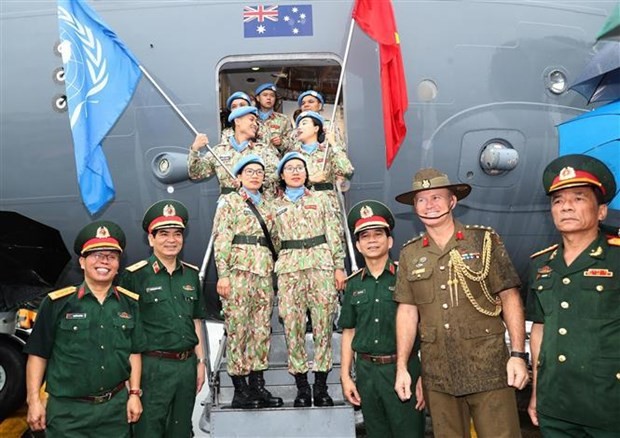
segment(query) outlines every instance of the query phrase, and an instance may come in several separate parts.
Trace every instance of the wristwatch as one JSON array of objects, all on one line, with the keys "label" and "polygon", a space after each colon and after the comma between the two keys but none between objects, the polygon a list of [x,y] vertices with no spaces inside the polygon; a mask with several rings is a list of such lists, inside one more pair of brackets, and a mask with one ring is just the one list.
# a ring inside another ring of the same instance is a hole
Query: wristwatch
[{"label": "wristwatch", "polygon": [[143,394],[143,390],[141,389],[130,389],[129,391],[129,395],[136,395],[141,398]]},{"label": "wristwatch", "polygon": [[206,360],[207,362],[206,358],[198,358],[197,361],[198,365],[199,364],[201,363],[206,364]]},{"label": "wristwatch", "polygon": [[515,357],[523,359],[526,363],[529,363],[529,353],[525,352],[521,352],[513,351],[510,353],[510,357]]}]

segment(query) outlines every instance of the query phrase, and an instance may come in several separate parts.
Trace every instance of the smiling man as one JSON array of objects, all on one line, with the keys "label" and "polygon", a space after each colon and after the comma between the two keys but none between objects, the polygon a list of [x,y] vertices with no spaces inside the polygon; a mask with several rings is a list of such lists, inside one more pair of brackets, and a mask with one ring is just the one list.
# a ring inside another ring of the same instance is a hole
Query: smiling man
[{"label": "smiling man", "polygon": [[528,411],[533,423],[540,426],[543,436],[620,437],[620,312],[620,285],[617,276],[620,272],[620,244],[618,236],[606,236],[599,228],[599,223],[607,217],[607,205],[616,195],[616,183],[614,177],[605,164],[595,158],[583,155],[568,155],[557,158],[548,165],[543,174],[543,186],[551,201],[551,213],[556,229],[561,233],[561,242],[533,255],[528,302],[528,318],[534,322],[531,333],[531,345],[533,358],[534,388]]},{"label": "smiling man", "polygon": [[[75,239],[74,249],[79,258],[79,264],[84,273],[84,280],[80,285],[68,287],[48,294],[41,304],[33,330],[24,351],[29,355],[27,366],[28,424],[33,431],[46,429],[47,438],[89,436],[95,431],[99,435],[122,438],[130,436],[130,423],[138,420],[142,411],[139,395],[141,368],[141,353],[145,347],[145,339],[140,322],[137,295],[120,287],[114,287],[112,283],[119,270],[121,253],[125,245],[125,235],[118,225],[108,221],[98,221],[85,226]],[[47,407],[43,405],[39,392],[45,378],[49,395]]]},{"label": "smiling man", "polygon": [[162,200],[152,205],[145,213],[142,225],[148,236],[149,245],[153,248],[153,253],[148,260],[143,260],[128,267],[121,277],[120,283],[140,295],[140,307],[147,339],[146,349],[143,353],[143,398],[144,414],[134,429],[134,436],[152,438],[168,436],[189,437],[192,432],[191,418],[196,394],[204,385],[207,359],[203,355],[203,339],[200,325],[205,313],[197,267],[179,260],[184,240],[184,232],[188,219],[187,208],[176,200]]},{"label": "smiling man", "polygon": [[[469,184],[452,184],[446,175],[435,169],[421,169],[414,177],[412,190],[395,197],[398,202],[411,205],[425,227],[425,233],[407,242],[401,251],[395,298],[399,303],[396,322],[397,342],[397,372],[395,389],[403,401],[411,396],[411,380],[407,365],[418,328],[421,341],[422,374],[425,399],[430,411],[435,435],[442,437],[469,437],[472,418],[478,436],[496,438],[521,436],[514,388],[522,389],[528,381],[527,356],[524,350],[525,332],[523,307],[518,289],[520,280],[497,233],[489,227],[466,226],[455,220],[452,213],[458,201],[464,199],[471,191]],[[504,336],[507,327],[512,351],[508,352]]]}]

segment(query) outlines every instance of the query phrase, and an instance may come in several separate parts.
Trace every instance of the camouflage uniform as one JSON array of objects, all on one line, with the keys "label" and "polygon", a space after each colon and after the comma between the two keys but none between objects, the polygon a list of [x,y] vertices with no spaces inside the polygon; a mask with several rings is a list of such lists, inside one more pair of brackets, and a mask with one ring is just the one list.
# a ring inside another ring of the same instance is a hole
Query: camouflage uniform
[{"label": "camouflage uniform", "polygon": [[[332,134],[330,131],[330,127],[332,122],[328,119],[324,119],[323,128],[327,141],[329,141],[330,145],[337,145],[346,153],[347,149],[347,145],[343,133],[337,124],[334,125],[334,130]],[[298,142],[297,136],[297,132],[294,128],[290,133],[289,138],[289,150],[296,150],[292,147]]]},{"label": "camouflage uniform", "polygon": [[[237,152],[231,143],[229,138],[213,148],[214,153],[221,159],[223,163],[231,169],[241,157],[251,154],[255,154],[261,157],[265,164],[265,181],[264,186],[266,195],[274,192],[276,179],[275,170],[279,160],[278,156],[274,153],[274,149],[263,144],[250,141],[247,147],[241,152]],[[222,167],[209,151],[204,156],[195,151],[190,151],[188,158],[188,165],[189,175],[191,179],[196,180],[211,177],[215,172],[222,190],[233,188],[233,179],[229,173]]]},{"label": "camouflage uniform", "polygon": [[[306,309],[310,309],[313,326],[314,352],[314,371],[328,372],[332,365],[331,337],[332,333],[332,320],[337,304],[337,294],[334,283],[334,270],[344,268],[344,251],[338,231],[339,227],[326,205],[325,198],[307,190],[295,204],[283,194],[275,199],[276,221],[276,228],[281,244],[281,248],[275,270],[278,276],[279,296],[279,312],[284,321],[285,335],[287,340],[289,373],[296,374],[308,373],[308,365],[305,343]],[[312,238],[311,243],[298,248],[290,248],[289,242],[302,242]]]},{"label": "camouflage uniform", "polygon": [[[260,371],[268,368],[268,356],[270,345],[270,319],[273,303],[273,293],[272,275],[274,264],[271,252],[265,244],[257,243],[257,239],[264,241],[265,237],[257,218],[246,203],[249,198],[244,191],[232,193],[221,198],[214,220],[215,239],[214,244],[216,264],[219,278],[230,278],[231,293],[228,299],[222,299],[227,337],[226,354],[227,370],[230,375],[245,376],[251,371]],[[262,202],[256,206],[273,238],[275,220],[271,210],[271,203],[263,198]],[[247,240],[244,242],[236,242],[234,238]],[[249,243],[248,238],[254,240]]]},{"label": "camouflage uniform", "polygon": [[[256,141],[263,144],[262,139],[267,137],[269,133],[267,126],[259,123],[259,128],[258,132],[256,136]],[[232,127],[227,127],[222,130],[220,143],[224,143],[227,142],[229,137],[234,135],[234,131]],[[274,146],[269,143],[264,143],[267,147],[271,149],[274,154],[280,159],[281,157],[280,151]]]},{"label": "camouflage uniform", "polygon": [[273,111],[266,120],[259,119],[259,126],[258,137],[266,144],[271,145],[271,139],[278,136],[281,138],[282,142],[278,149],[282,155],[288,151],[290,145],[289,142],[290,134],[292,127],[290,120],[286,115]]}]

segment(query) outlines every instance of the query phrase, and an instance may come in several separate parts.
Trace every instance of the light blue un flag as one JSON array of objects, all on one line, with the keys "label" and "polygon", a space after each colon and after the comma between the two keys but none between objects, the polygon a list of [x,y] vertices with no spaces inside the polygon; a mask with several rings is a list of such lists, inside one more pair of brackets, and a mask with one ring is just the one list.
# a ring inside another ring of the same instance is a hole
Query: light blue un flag
[{"label": "light blue un flag", "polygon": [[76,163],[78,181],[83,202],[91,215],[96,213],[114,197],[115,191],[101,143],[128,104],[141,76],[138,61],[113,32],[83,0],[58,0],[58,12],[60,39],[60,48],[64,66],[66,90]]}]

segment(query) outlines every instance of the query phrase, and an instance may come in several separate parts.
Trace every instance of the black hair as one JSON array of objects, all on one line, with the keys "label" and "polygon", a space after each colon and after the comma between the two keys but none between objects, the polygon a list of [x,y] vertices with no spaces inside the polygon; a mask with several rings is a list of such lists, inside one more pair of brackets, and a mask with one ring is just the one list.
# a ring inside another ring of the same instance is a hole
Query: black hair
[{"label": "black hair", "polygon": [[320,128],[319,129],[317,133],[317,141],[322,144],[325,140],[325,136],[326,136],[323,125],[320,121],[311,116],[307,116],[303,118],[307,118],[311,120],[314,126],[318,126]]},{"label": "black hair", "polygon": [[287,186],[282,175],[284,172],[284,165],[290,161],[294,160],[298,160],[302,162],[305,170],[306,177],[304,183],[304,187],[309,188],[310,184],[309,183],[309,174],[307,166],[305,162],[299,158],[295,157],[288,159],[282,166],[282,169],[280,174],[278,177],[278,186],[283,190],[285,190]]},{"label": "black hair", "polygon": [[[389,228],[385,227],[378,227],[374,228],[369,228],[372,229],[379,229],[384,230],[386,237],[391,237],[391,232]],[[365,229],[355,233],[355,237],[356,241],[359,241],[359,235],[364,231],[369,230],[369,229]]]}]

